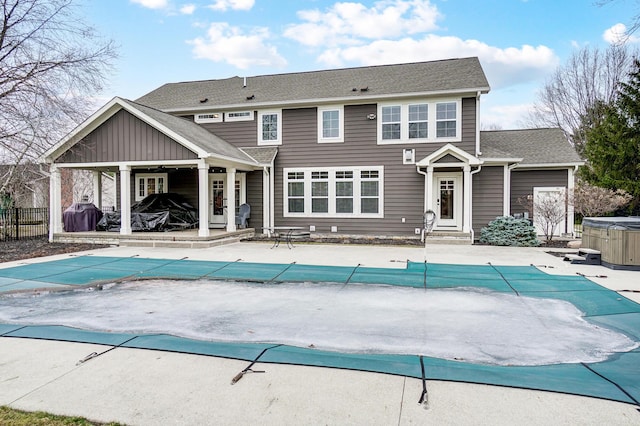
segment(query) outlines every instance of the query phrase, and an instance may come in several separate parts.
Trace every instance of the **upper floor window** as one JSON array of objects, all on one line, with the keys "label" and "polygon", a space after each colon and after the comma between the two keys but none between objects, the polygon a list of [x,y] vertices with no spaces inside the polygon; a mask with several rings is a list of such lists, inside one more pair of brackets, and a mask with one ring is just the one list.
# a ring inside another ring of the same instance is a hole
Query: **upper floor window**
[{"label": "upper floor window", "polygon": [[382,106],[382,139],[387,140],[401,140],[401,105],[394,105],[392,106]]},{"label": "upper floor window", "polygon": [[448,102],[446,103],[442,103],[436,104],[436,137],[456,137],[457,119],[457,104],[454,102]]},{"label": "upper floor window", "polygon": [[330,106],[326,107],[322,107],[318,108],[318,141],[322,143],[340,142],[344,142],[344,135],[343,131],[344,123],[344,110],[342,106]]},{"label": "upper floor window", "polygon": [[407,106],[409,110],[408,113],[408,137],[411,139],[424,139],[428,138],[428,104],[415,104]]},{"label": "upper floor window", "polygon": [[433,101],[407,104],[403,103],[385,104],[378,104],[378,144],[433,142],[440,141],[456,141],[460,139],[461,125],[461,100],[443,102]]},{"label": "upper floor window", "polygon": [[156,173],[152,174],[146,173],[144,174],[136,174],[135,180],[136,182],[135,197],[135,201],[139,201],[149,195],[159,193],[164,193],[168,192],[167,183],[167,173]]},{"label": "upper floor window", "polygon": [[263,111],[258,113],[258,145],[279,145],[282,143],[281,134],[282,134],[281,111]]}]

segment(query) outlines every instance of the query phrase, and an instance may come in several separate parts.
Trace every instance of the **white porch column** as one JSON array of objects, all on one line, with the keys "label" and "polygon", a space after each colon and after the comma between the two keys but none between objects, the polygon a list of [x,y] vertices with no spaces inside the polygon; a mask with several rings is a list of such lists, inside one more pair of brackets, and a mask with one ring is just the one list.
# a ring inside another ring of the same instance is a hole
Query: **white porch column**
[{"label": "white porch column", "polygon": [[93,203],[97,208],[102,209],[102,172],[98,171],[93,171]]},{"label": "white porch column", "polygon": [[511,169],[508,165],[504,165],[503,186],[503,216],[510,216],[511,192]]},{"label": "white porch column", "polygon": [[132,232],[131,227],[131,165],[120,165],[120,188],[121,190],[120,205],[121,222],[120,235],[131,235]]},{"label": "white porch column", "polygon": [[232,232],[236,231],[235,214],[235,192],[236,168],[227,168],[227,174],[226,189],[227,199],[226,203],[227,209],[227,219],[226,217],[227,225],[226,232]]},{"label": "white porch column", "polygon": [[574,169],[570,168],[568,170],[567,193],[567,220],[566,233],[573,236],[575,231],[574,227],[575,217],[574,202],[573,204],[575,185],[575,180]]},{"label": "white porch column", "polygon": [[50,212],[49,235],[49,241],[53,243],[53,234],[62,232],[62,216],[61,193],[61,179],[60,170],[53,163],[50,167]]},{"label": "white porch column", "polygon": [[208,173],[209,169],[208,165],[203,162],[198,165],[198,194],[199,226],[198,235],[202,237],[206,237],[210,235],[209,230],[209,194],[210,190],[209,183],[209,175]]},{"label": "white porch column", "polygon": [[426,194],[425,201],[425,211],[429,210],[433,210],[435,212],[434,200],[433,187],[433,174],[434,170],[433,166],[426,167],[427,173],[425,181],[425,196]]},{"label": "white porch column", "polygon": [[471,167],[467,164],[463,169],[463,227],[462,231],[466,233],[471,231],[471,213],[472,209],[471,198]]},{"label": "white porch column", "polygon": [[270,187],[271,181],[269,168],[265,167],[263,169],[263,183],[262,187],[263,195],[263,221],[262,225],[263,229],[269,227],[273,226],[271,223],[271,191]]}]

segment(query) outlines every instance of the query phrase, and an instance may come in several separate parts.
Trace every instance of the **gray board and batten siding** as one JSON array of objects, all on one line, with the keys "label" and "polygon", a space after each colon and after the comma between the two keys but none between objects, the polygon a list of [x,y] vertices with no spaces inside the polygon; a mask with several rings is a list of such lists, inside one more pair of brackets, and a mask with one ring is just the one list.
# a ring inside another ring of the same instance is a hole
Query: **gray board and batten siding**
[{"label": "gray board and batten siding", "polygon": [[190,160],[198,158],[196,154],[182,145],[123,109],[115,114],[56,159],[56,163],[88,163],[134,161]]}]

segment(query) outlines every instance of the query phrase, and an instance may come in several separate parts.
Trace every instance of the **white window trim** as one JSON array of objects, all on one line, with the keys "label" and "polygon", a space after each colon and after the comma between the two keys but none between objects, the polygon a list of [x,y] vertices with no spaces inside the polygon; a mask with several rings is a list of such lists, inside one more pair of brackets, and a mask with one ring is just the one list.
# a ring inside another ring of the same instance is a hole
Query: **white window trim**
[{"label": "white window trim", "polygon": [[[253,121],[254,119],[254,115],[255,115],[254,111],[231,111],[225,113],[225,122],[249,121]],[[228,115],[231,114],[247,114],[248,112],[248,115],[241,116],[235,117]]]},{"label": "white window trim", "polygon": [[[379,103],[377,109],[378,122],[377,125],[377,145],[408,144],[442,142],[457,142],[461,141],[462,135],[462,98],[455,98],[453,99],[440,99],[418,100],[407,102],[389,102]],[[442,103],[456,103],[456,137],[437,137],[436,129],[437,123],[436,116],[437,104]],[[418,104],[428,104],[428,138],[409,139],[409,105],[416,105]],[[401,134],[400,139],[382,139],[382,108],[390,106],[401,106]]]},{"label": "white window trim", "polygon": [[[282,120],[282,112],[281,108],[276,110],[266,110],[258,112],[257,127],[258,132],[257,137],[257,142],[259,146],[282,145],[282,129],[283,125]],[[278,118],[277,135],[277,140],[262,140],[262,120],[264,115],[271,115],[276,114]]]},{"label": "white window trim", "polygon": [[150,194],[146,194],[146,186],[145,189],[145,195],[140,197],[140,181],[139,183],[140,178],[164,178],[164,189],[163,193],[168,193],[168,173],[136,173],[135,176],[135,198],[134,196],[136,202],[141,200]]},{"label": "white window trim", "polygon": [[[289,217],[322,218],[358,218],[363,219],[384,217],[384,166],[346,166],[344,167],[319,167],[287,168],[283,169],[283,217]],[[335,171],[353,171],[354,177],[350,180],[354,183],[353,189],[354,213],[336,213],[336,182]],[[329,172],[329,213],[312,213],[311,198],[311,172]],[[360,213],[361,205],[361,180],[360,171],[378,171],[378,213]],[[304,213],[290,213],[288,210],[288,179],[287,177],[289,172],[300,172],[304,173]]]},{"label": "white window trim", "polygon": [[[317,111],[318,137],[318,143],[344,143],[344,105],[333,105],[329,106],[318,107]],[[339,135],[336,137],[323,137],[323,111],[338,111],[339,115]]]},{"label": "white window trim", "polygon": [[[194,117],[194,122],[197,123],[215,123],[222,122],[223,120],[223,113],[221,112],[206,112],[208,113],[203,113],[195,114]],[[212,117],[207,117],[207,116],[211,116]]]}]

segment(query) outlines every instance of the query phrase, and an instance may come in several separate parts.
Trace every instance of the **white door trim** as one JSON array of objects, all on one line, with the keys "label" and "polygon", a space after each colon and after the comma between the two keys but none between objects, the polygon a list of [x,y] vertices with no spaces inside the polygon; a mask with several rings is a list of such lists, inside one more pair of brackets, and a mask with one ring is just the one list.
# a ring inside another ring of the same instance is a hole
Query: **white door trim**
[{"label": "white door trim", "polygon": [[[433,196],[434,210],[436,213],[436,222],[434,226],[434,230],[448,231],[461,231],[463,222],[463,177],[462,172],[433,172]],[[450,204],[442,204],[447,201],[441,199],[441,182],[444,190],[446,186],[451,192],[451,199],[447,202]],[[451,217],[441,217],[443,212],[444,207],[449,213]]]}]

